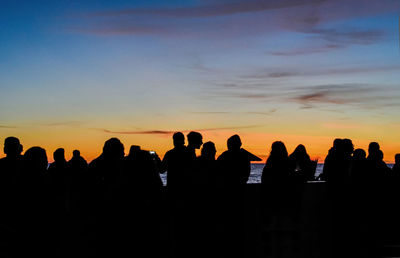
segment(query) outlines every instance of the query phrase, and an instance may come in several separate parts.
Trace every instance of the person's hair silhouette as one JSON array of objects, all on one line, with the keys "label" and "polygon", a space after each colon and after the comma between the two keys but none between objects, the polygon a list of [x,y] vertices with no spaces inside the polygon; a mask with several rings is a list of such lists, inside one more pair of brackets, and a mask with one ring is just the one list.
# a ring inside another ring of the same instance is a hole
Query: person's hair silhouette
[{"label": "person's hair silhouette", "polygon": [[203,143],[202,140],[202,135],[200,133],[192,131],[187,135],[188,143],[188,147],[191,148],[195,149],[199,149]]},{"label": "person's hair silhouette", "polygon": [[177,132],[173,134],[173,143],[174,147],[181,147],[185,145],[185,139],[184,134],[180,132]]},{"label": "person's hair silhouette", "polygon": [[54,150],[53,157],[55,162],[66,162],[65,156],[65,152],[63,148],[58,148],[55,152]]},{"label": "person's hair silhouette", "polygon": [[240,139],[239,135],[234,135],[230,137],[227,141],[227,146],[228,150],[232,150],[232,151],[236,150],[240,150],[240,149],[242,145],[241,139]]},{"label": "person's hair silhouette", "polygon": [[47,155],[45,149],[44,149],[40,147],[36,146],[30,148],[25,152],[24,157],[24,162],[26,166],[26,168],[37,171],[44,171],[46,170],[48,166],[48,162]]},{"label": "person's hair silhouette", "polygon": [[73,157],[77,158],[80,157],[80,151],[78,150],[73,150]]},{"label": "person's hair silhouette", "polygon": [[215,160],[216,151],[215,144],[213,142],[209,141],[209,142],[204,143],[201,151],[201,157],[205,159],[211,160]]},{"label": "person's hair silhouette", "polygon": [[315,176],[314,178],[317,162],[315,161],[311,161],[310,157],[307,152],[305,146],[301,144],[299,144],[293,152],[294,153],[290,154],[289,158],[296,173],[296,178],[297,176],[300,181],[310,181],[315,179]]},{"label": "person's hair silhouette", "polygon": [[122,159],[124,156],[124,147],[120,140],[117,138],[111,138],[105,142],[103,149],[103,156],[108,159]]},{"label": "person's hair silhouette", "polygon": [[7,137],[4,142],[4,153],[5,153],[7,157],[15,157],[19,156],[22,152],[23,151],[23,147],[20,143],[19,139],[11,136],[12,137]]},{"label": "person's hair silhouette", "polygon": [[353,155],[353,160],[362,160],[366,159],[366,153],[363,149],[357,148],[359,149],[354,150]]}]

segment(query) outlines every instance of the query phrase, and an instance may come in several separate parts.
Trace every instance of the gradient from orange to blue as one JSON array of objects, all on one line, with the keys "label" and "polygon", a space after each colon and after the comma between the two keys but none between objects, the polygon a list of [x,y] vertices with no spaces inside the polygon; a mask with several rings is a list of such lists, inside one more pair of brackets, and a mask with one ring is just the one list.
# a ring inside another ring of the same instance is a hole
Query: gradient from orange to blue
[{"label": "gradient from orange to blue", "polygon": [[394,161],[394,153],[400,153],[400,70],[399,27],[400,1],[346,0],[272,0],[98,1],[12,1],[2,0],[0,13],[0,141],[11,135],[19,137],[25,149],[37,145],[47,148],[49,158],[56,148],[64,147],[69,158],[73,149],[79,149],[89,161],[99,155],[104,141],[111,137],[120,137],[127,151],[132,144],[156,151],[162,156],[172,145],[170,132],[196,130],[202,133],[205,141],[215,141],[219,154],[224,150],[227,137],[238,132],[242,138],[243,147],[264,158],[268,154],[272,141],[283,140],[291,153],[298,143],[305,144],[312,157],[323,160],[335,137],[352,138],[356,148],[367,148],[369,141],[379,141],[384,152],[386,161]]}]

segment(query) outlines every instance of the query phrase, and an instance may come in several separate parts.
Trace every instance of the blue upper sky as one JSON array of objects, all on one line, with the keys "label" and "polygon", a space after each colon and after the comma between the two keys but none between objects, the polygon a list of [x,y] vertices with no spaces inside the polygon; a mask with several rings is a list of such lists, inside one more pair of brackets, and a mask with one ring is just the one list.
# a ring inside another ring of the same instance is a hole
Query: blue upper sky
[{"label": "blue upper sky", "polygon": [[[309,134],[310,122],[320,121],[348,131],[330,131],[327,136],[350,133],[354,124],[369,127],[361,139],[375,139],[385,124],[400,125],[400,75],[399,20],[400,1],[346,0],[279,0],[107,1],[2,1],[0,11],[0,125],[2,136],[11,133],[5,128],[19,128],[25,136],[28,128],[36,127],[36,134],[51,131],[43,125],[64,125],[88,129],[102,129],[112,132],[166,130],[205,129],[214,126],[254,132]],[[290,129],[287,125],[294,121],[300,126]],[[389,141],[400,140],[394,136]]]}]

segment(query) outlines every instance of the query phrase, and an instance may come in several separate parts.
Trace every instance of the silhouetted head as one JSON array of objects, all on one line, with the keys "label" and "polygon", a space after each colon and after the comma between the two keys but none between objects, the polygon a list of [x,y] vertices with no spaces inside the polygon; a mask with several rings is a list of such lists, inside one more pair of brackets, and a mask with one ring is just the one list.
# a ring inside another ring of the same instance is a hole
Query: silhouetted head
[{"label": "silhouetted head", "polygon": [[348,138],[342,140],[343,147],[343,150],[346,155],[351,155],[353,153],[354,147],[354,146],[351,139],[346,139]]},{"label": "silhouetted head", "polygon": [[39,170],[46,170],[48,165],[48,161],[47,156],[45,149],[35,146],[37,147],[32,147],[25,152],[24,157],[24,162],[26,166],[28,169]]},{"label": "silhouetted head", "polygon": [[199,149],[203,143],[202,139],[202,135],[201,134],[197,132],[191,131],[187,136],[188,141],[188,145],[196,149]]},{"label": "silhouetted head", "polygon": [[269,158],[278,159],[284,159],[288,158],[288,153],[286,147],[283,142],[279,141],[276,141],[272,144],[271,149],[271,150]]},{"label": "silhouetted head", "polygon": [[122,159],[124,156],[124,146],[118,138],[111,138],[105,142],[103,149],[103,155],[108,158],[113,159]]},{"label": "silhouetted head", "polygon": [[203,144],[201,152],[201,156],[205,158],[215,160],[216,151],[215,144],[212,142],[210,141]]},{"label": "silhouetted head", "polygon": [[73,153],[73,157],[76,158],[80,157],[80,151],[78,150],[74,150]]},{"label": "silhouetted head", "polygon": [[227,146],[228,150],[240,150],[240,149],[242,145],[241,139],[240,139],[239,135],[234,135],[229,138],[228,138],[227,142]]},{"label": "silhouetted head", "polygon": [[377,153],[377,159],[381,161],[382,159],[383,161],[384,155],[384,154],[382,150],[378,150]]},{"label": "silhouetted head", "polygon": [[400,154],[396,154],[395,157],[395,163],[400,165]]},{"label": "silhouetted head", "polygon": [[340,149],[342,145],[342,139],[338,138],[336,138],[333,142],[333,148],[336,149]]},{"label": "silhouetted head", "polygon": [[19,156],[22,152],[23,151],[23,147],[20,143],[19,139],[15,137],[7,137],[4,142],[4,152],[7,156],[8,157],[15,157]]},{"label": "silhouetted head", "polygon": [[307,153],[305,146],[301,144],[299,144],[295,149],[291,155],[291,157],[299,159],[309,159],[309,155]]},{"label": "silhouetted head", "polygon": [[363,149],[357,148],[359,149],[354,150],[353,155],[353,159],[356,160],[365,160],[366,158],[366,153]]},{"label": "silhouetted head", "polygon": [[136,145],[131,145],[130,150],[128,156],[134,156],[135,154],[136,153],[140,151],[141,149],[141,147]]},{"label": "silhouetted head", "polygon": [[379,143],[375,142],[371,142],[369,145],[368,150],[369,153],[375,153],[380,150],[380,146]]},{"label": "silhouetted head", "polygon": [[183,133],[179,132],[177,132],[173,134],[173,141],[174,147],[180,147],[184,146],[185,142],[185,138]]},{"label": "silhouetted head", "polygon": [[54,150],[53,157],[55,162],[62,162],[66,161],[65,158],[65,152],[63,148],[58,148],[55,152]]}]

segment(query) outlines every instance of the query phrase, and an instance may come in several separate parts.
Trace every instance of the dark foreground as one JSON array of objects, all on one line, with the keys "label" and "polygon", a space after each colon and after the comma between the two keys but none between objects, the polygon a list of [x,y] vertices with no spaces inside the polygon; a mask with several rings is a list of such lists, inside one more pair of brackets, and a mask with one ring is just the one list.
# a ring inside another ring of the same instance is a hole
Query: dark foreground
[{"label": "dark foreground", "polygon": [[[28,250],[35,247],[24,246],[24,238],[12,229],[1,227],[0,257],[21,257],[38,252],[48,257],[223,257],[315,257],[393,257],[400,256],[397,246],[400,242],[398,217],[392,200],[381,201],[379,207],[370,206],[370,210],[360,209],[357,200],[334,200],[328,196],[327,185],[322,182],[308,182],[298,192],[298,206],[274,215],[269,214],[269,205],[263,205],[261,184],[250,184],[246,185],[242,211],[240,205],[228,211],[224,210],[227,206],[223,203],[216,203],[206,211],[197,208],[206,206],[195,198],[189,206],[180,206],[179,201],[174,204],[166,201],[165,192],[159,204],[142,204],[139,210],[129,209],[125,211],[118,209],[112,210],[116,213],[92,214],[83,214],[63,213],[51,229],[46,231],[52,234],[50,238],[42,238],[47,241],[39,246],[47,250]],[[29,237],[43,237],[43,232],[33,232]]]}]

